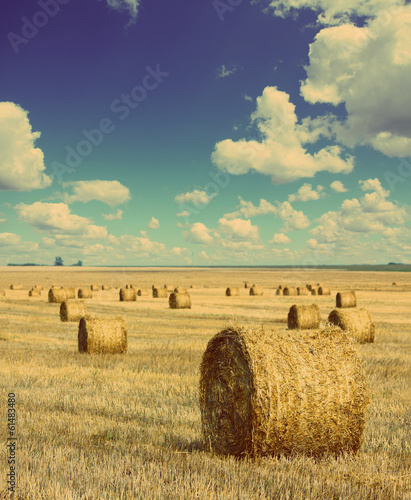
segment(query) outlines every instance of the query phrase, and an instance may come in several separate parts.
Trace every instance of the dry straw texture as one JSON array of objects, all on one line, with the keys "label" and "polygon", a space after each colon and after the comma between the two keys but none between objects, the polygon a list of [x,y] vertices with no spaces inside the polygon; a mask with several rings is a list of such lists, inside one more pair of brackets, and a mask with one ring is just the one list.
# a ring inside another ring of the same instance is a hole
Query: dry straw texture
[{"label": "dry straw texture", "polygon": [[225,292],[226,296],[239,296],[240,294],[239,288],[237,287],[228,287]]},{"label": "dry straw texture", "polygon": [[79,352],[94,353],[126,353],[128,345],[126,324],[122,317],[112,318],[98,318],[82,317],[79,324],[78,341],[78,346]]},{"label": "dry straw texture", "polygon": [[140,296],[148,296],[148,289],[138,289],[137,291],[137,295]]},{"label": "dry straw texture", "polygon": [[137,299],[137,295],[135,290],[130,288],[129,289],[125,288],[121,288],[119,292],[119,300],[122,301],[136,301]]},{"label": "dry straw texture", "polygon": [[254,285],[250,288],[249,295],[258,296],[262,296],[263,294],[263,288],[262,286]]},{"label": "dry straw texture", "polygon": [[336,296],[336,307],[339,308],[346,308],[355,307],[357,306],[357,302],[356,295],[355,291],[351,291],[349,292],[338,292]]},{"label": "dry straw texture", "polygon": [[191,298],[189,294],[187,293],[178,293],[174,292],[170,294],[169,299],[169,304],[170,308],[175,309],[184,309],[186,308],[191,309]]},{"label": "dry straw texture", "polygon": [[67,293],[65,289],[63,289],[51,288],[48,293],[48,302],[51,303],[62,303],[62,302],[67,300]]},{"label": "dry straw texture", "polygon": [[316,303],[311,305],[293,305],[290,309],[288,315],[288,329],[318,329],[320,326],[321,317],[320,312],[320,308]]},{"label": "dry straw texture", "polygon": [[174,292],[177,293],[188,293],[186,288],[184,287],[176,287],[175,289],[174,287]]},{"label": "dry straw texture", "polygon": [[17,284],[11,284],[10,287],[11,290],[23,290],[23,285]]},{"label": "dry straw texture", "polygon": [[70,288],[65,288],[67,299],[75,299],[76,297],[76,293],[74,288],[68,287]]},{"label": "dry straw texture", "polygon": [[91,289],[87,288],[82,288],[78,290],[78,298],[83,299],[91,299],[93,295]]},{"label": "dry straw texture", "polygon": [[288,296],[294,296],[298,295],[297,289],[293,287],[285,287],[283,290],[283,295]]},{"label": "dry straw texture", "polygon": [[168,296],[168,294],[167,289],[166,289],[162,287],[155,287],[154,289],[153,287],[152,294],[153,298],[167,298]]},{"label": "dry straw texture", "polygon": [[83,317],[87,316],[87,310],[85,302],[75,302],[65,301],[61,303],[60,310],[60,317],[61,321],[66,322],[78,322]]},{"label": "dry straw texture", "polygon": [[375,326],[370,313],[367,309],[335,309],[329,314],[328,321],[332,324],[346,331],[348,335],[352,337],[359,343],[374,343]]},{"label": "dry straw texture", "polygon": [[41,296],[41,290],[36,288],[32,288],[29,292],[29,297],[36,297]]},{"label": "dry straw texture", "polygon": [[330,288],[322,286],[321,285],[318,289],[318,295],[331,295],[331,291]]},{"label": "dry straw texture", "polygon": [[90,287],[91,291],[99,291],[100,289],[99,285],[95,284],[92,284]]},{"label": "dry straw texture", "polygon": [[309,291],[307,288],[308,287],[297,287],[297,294],[300,295],[308,295]]},{"label": "dry straw texture", "polygon": [[354,343],[339,329],[312,332],[306,331],[295,332],[283,331],[268,332],[241,327],[228,327],[210,340],[204,353],[200,369],[200,406],[203,438],[206,447],[220,454],[229,454],[237,456],[258,456],[301,453],[316,457],[344,452],[355,452],[359,449],[365,421],[365,410],[368,400],[364,374]]},{"label": "dry straw texture", "polygon": [[282,289],[281,288],[277,288],[276,293],[277,296],[282,295]]}]

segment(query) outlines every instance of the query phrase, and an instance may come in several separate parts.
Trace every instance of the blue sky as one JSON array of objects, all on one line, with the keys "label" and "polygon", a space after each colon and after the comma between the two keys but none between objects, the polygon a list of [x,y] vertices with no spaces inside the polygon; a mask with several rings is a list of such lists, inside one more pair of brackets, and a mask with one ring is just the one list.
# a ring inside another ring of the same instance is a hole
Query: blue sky
[{"label": "blue sky", "polygon": [[249,1],[167,2],[138,0],[49,0],[8,2],[1,19],[0,143],[3,154],[0,160],[0,266],[12,262],[53,263],[57,254],[68,264],[81,259],[85,265],[219,265],[377,263],[410,261],[409,186],[411,178],[411,7],[402,0],[387,5],[381,0],[347,0],[342,11],[338,0]]}]

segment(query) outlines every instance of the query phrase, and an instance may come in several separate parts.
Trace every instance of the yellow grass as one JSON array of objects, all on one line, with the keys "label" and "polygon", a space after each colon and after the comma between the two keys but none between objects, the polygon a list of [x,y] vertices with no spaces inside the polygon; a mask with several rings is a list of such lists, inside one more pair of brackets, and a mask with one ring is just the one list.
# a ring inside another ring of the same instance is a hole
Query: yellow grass
[{"label": "yellow grass", "polygon": [[[0,290],[14,282],[23,284],[24,290],[6,290],[6,296],[0,298],[0,440],[5,441],[6,397],[9,392],[16,392],[18,423],[18,497],[25,500],[60,499],[246,499],[411,499],[411,493],[411,275],[395,273],[363,273],[332,271],[305,271],[234,269],[203,270],[147,269],[141,270],[55,269],[0,269]],[[324,319],[335,306],[335,296],[275,296],[275,284],[284,283],[295,287],[306,282],[325,282],[332,290],[356,289],[358,306],[370,309],[376,327],[374,344],[359,345],[371,396],[362,449],[354,456],[316,460],[302,456],[259,459],[255,461],[216,457],[202,450],[198,395],[199,367],[207,342],[230,321],[252,326],[265,325],[273,330],[286,328],[288,310],[292,304],[319,304]],[[47,304],[47,296],[28,298],[27,291],[35,282],[47,289],[54,283],[82,288],[93,282],[109,284],[114,289],[96,293],[87,303],[89,314],[105,316],[123,316],[128,326],[128,355],[82,355],[77,352],[78,324],[59,322],[59,304]],[[171,311],[166,301],[143,297],[132,303],[119,303],[117,289],[129,281],[149,289],[152,283],[178,283],[186,287],[195,282],[197,287],[190,290],[192,309]],[[264,297],[250,297],[242,284],[246,280],[264,286]],[[225,290],[227,283],[240,287],[240,296],[227,300]],[[0,487],[4,486],[6,470],[3,453],[0,457]]]}]

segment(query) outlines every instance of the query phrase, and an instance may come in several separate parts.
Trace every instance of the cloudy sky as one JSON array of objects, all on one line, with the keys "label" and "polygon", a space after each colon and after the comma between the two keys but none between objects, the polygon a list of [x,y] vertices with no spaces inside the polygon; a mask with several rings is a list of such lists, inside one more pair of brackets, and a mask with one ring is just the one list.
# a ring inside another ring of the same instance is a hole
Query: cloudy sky
[{"label": "cloudy sky", "polygon": [[411,6],[404,0],[256,0],[211,0],[198,2],[149,0],[5,0],[0,21],[0,266],[12,262],[54,263],[54,256],[61,256],[67,265],[82,260],[85,265],[259,265],[410,262],[411,108]]}]

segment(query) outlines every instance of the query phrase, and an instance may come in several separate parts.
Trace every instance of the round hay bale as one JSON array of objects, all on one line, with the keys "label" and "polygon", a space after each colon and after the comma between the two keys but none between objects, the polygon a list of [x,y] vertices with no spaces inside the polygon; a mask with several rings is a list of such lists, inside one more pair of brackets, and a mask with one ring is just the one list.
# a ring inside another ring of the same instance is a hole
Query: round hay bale
[{"label": "round hay bale", "polygon": [[148,290],[146,289],[138,289],[137,291],[137,295],[140,296],[148,296]]},{"label": "round hay bale", "polygon": [[262,296],[263,294],[263,287],[259,286],[254,284],[250,289],[249,294],[249,295],[256,296]]},{"label": "round hay bale", "polygon": [[393,286],[397,286],[397,282],[393,282],[392,285]]},{"label": "round hay bale", "polygon": [[370,312],[366,309],[340,309],[336,308],[331,312],[328,318],[329,323],[339,327],[359,343],[374,343],[375,327]]},{"label": "round hay bale", "polygon": [[29,294],[28,292],[29,297],[36,297],[41,296],[41,290],[40,290],[36,288],[32,288],[29,292]]},{"label": "round hay bale", "polygon": [[165,284],[164,287],[168,292],[173,292],[174,288],[173,285],[167,284]]},{"label": "round hay bale", "polygon": [[318,295],[331,295],[331,291],[330,288],[322,286],[321,285],[318,289]]},{"label": "round hay bale", "polygon": [[313,285],[311,284],[307,284],[306,286],[309,291],[311,292]]},{"label": "round hay bale", "polygon": [[180,293],[174,292],[170,294],[169,299],[169,304],[170,308],[175,309],[184,309],[186,308],[191,309],[191,298],[189,294],[187,293]]},{"label": "round hay bale", "polygon": [[136,301],[137,299],[136,291],[134,289],[126,288],[121,288],[119,292],[119,300],[122,301]]},{"label": "round hay bale", "polygon": [[249,282],[244,282],[244,288],[247,289],[251,288],[252,286],[253,285]]},{"label": "round hay bale", "polygon": [[320,326],[321,317],[320,312],[320,308],[316,303],[311,305],[293,305],[290,309],[288,315],[288,329],[318,329]]},{"label": "round hay bale", "polygon": [[340,329],[311,332],[307,331],[291,332],[282,330],[273,332],[242,327],[228,327],[209,341],[200,366],[200,406],[203,439],[206,447],[217,453],[253,457],[284,454],[289,455],[299,453],[317,457],[327,454],[338,454],[344,452],[356,452],[360,447],[365,421],[365,409],[368,402],[366,383],[356,346]]},{"label": "round hay bale", "polygon": [[61,303],[60,310],[60,318],[62,322],[73,322],[80,321],[81,318],[87,316],[87,310],[85,302],[77,302],[65,301]]},{"label": "round hay bale", "polygon": [[65,289],[63,289],[51,288],[48,293],[48,302],[51,303],[62,303],[62,302],[67,300],[67,293]]},{"label": "round hay bale", "polygon": [[239,296],[240,294],[239,288],[237,287],[228,287],[225,292],[226,296]]},{"label": "round hay bale", "polygon": [[309,290],[305,287],[297,287],[297,294],[300,295],[308,295]]},{"label": "round hay bale", "polygon": [[126,353],[128,346],[126,325],[123,317],[111,318],[82,317],[79,324],[78,341],[78,346],[79,352],[91,353]]},{"label": "round hay bale", "polygon": [[11,284],[10,287],[11,290],[23,290],[23,285],[19,284]]},{"label": "round hay bale", "polygon": [[277,288],[276,293],[277,297],[278,296],[282,295],[282,290],[281,288]]},{"label": "round hay bale", "polygon": [[82,288],[78,290],[78,298],[81,299],[91,299],[93,295],[91,289],[87,288]]},{"label": "round hay bale", "polygon": [[76,293],[74,288],[70,287],[68,288],[64,288],[64,289],[66,292],[67,299],[75,299],[76,297]]},{"label": "round hay bale", "polygon": [[91,291],[99,291],[100,289],[99,285],[95,284],[92,284],[90,287]]},{"label": "round hay bale", "polygon": [[167,298],[168,296],[168,294],[167,289],[166,289],[162,287],[155,287],[154,289],[153,287],[152,294],[153,298]]},{"label": "round hay bale", "polygon": [[297,289],[293,287],[285,287],[283,290],[283,295],[286,296],[294,296],[298,295]]},{"label": "round hay bale", "polygon": [[103,284],[101,287],[102,290],[105,291],[109,290],[112,288],[108,285]]},{"label": "round hay bale", "polygon": [[311,295],[315,295],[314,296],[318,295],[318,289],[314,287],[312,287],[311,291]]},{"label": "round hay bale", "polygon": [[188,293],[186,288],[184,287],[178,287],[174,288],[174,293],[181,293],[185,294]]},{"label": "round hay bale", "polygon": [[151,289],[152,288],[153,291],[154,289],[155,288],[161,288],[157,285],[152,285]]},{"label": "round hay bale", "polygon": [[356,307],[357,305],[356,295],[355,291],[352,291],[348,292],[338,292],[336,295],[336,307],[339,308],[345,308]]}]

